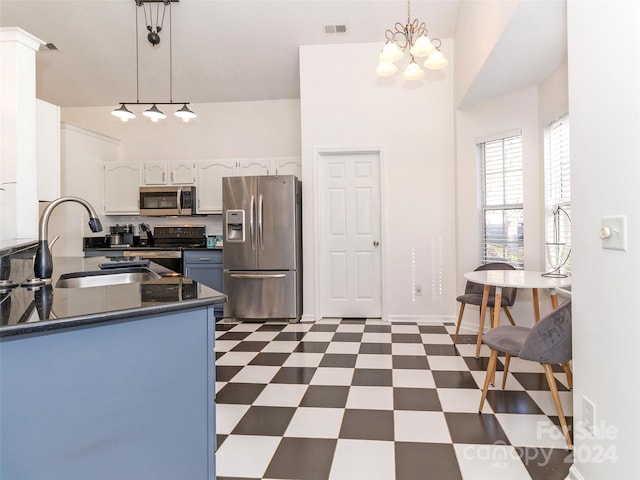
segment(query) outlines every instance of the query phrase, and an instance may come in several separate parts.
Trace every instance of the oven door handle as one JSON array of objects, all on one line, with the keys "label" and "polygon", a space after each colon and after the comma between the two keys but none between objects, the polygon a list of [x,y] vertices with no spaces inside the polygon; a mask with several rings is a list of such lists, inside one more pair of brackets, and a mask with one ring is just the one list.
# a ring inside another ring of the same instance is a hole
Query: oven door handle
[{"label": "oven door handle", "polygon": [[182,253],[178,250],[156,251],[125,250],[123,253],[125,257],[141,256],[141,257],[150,259],[157,258],[171,258],[178,259],[182,257]]},{"label": "oven door handle", "polygon": [[282,278],[286,277],[286,274],[230,274],[231,278],[248,279],[265,279],[278,278]]}]

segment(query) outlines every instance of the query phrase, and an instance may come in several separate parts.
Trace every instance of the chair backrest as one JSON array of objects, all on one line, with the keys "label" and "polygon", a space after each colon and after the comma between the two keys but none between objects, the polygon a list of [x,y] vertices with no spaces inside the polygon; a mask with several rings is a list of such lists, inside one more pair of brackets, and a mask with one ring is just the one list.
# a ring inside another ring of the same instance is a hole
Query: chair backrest
[{"label": "chair backrest", "polygon": [[[515,270],[515,267],[509,264],[501,262],[494,262],[481,265],[475,269],[475,271],[490,270]],[[502,298],[507,300],[507,305],[512,306],[515,301],[517,288],[502,288]],[[466,282],[465,294],[482,294],[484,287],[483,285],[472,282]],[[491,287],[490,292],[490,296],[495,296],[495,287]]]},{"label": "chair backrest", "polygon": [[572,358],[571,301],[568,301],[550,313],[538,322],[531,330],[527,336],[519,355],[522,359],[534,361],[541,363],[557,364],[567,362]]}]

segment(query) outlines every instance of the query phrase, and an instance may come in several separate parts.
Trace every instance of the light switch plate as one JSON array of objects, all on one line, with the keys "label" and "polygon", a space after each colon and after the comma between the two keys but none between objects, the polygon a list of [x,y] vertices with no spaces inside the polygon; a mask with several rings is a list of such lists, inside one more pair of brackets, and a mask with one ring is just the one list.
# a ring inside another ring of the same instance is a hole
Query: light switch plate
[{"label": "light switch plate", "polygon": [[602,244],[604,249],[627,250],[627,238],[626,215],[620,215],[616,216],[602,217],[602,228],[607,227],[610,232],[610,237],[602,239]]}]

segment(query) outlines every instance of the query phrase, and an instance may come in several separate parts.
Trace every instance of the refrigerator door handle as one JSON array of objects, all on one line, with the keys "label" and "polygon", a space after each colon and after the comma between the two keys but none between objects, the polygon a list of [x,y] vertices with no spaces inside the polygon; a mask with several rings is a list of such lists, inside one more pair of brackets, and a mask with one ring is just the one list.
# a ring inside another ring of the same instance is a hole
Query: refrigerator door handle
[{"label": "refrigerator door handle", "polygon": [[264,249],[263,228],[263,206],[264,198],[261,193],[259,197],[258,212],[258,233],[259,243],[260,249]]},{"label": "refrigerator door handle", "polygon": [[260,279],[279,278],[283,278],[287,275],[283,274],[233,274],[229,275],[233,278],[250,279]]},{"label": "refrigerator door handle", "polygon": [[251,246],[253,250],[254,248],[255,250],[256,246],[254,231],[254,218],[255,202],[255,198],[252,194],[251,196],[250,205],[250,230]]}]

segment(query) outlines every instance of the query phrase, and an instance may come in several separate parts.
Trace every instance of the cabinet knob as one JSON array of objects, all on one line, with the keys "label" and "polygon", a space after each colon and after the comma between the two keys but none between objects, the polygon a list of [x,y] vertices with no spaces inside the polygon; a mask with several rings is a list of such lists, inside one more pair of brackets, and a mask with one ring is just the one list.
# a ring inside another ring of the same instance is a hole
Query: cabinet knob
[{"label": "cabinet knob", "polygon": [[374,247],[378,247],[379,246],[379,242],[376,240],[377,241],[373,241],[373,245]]}]

